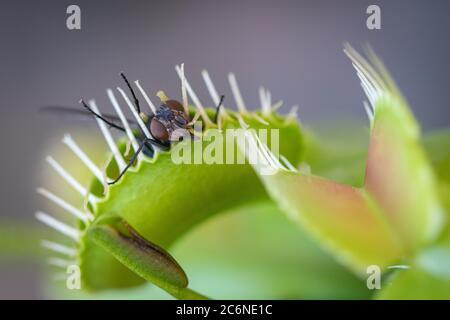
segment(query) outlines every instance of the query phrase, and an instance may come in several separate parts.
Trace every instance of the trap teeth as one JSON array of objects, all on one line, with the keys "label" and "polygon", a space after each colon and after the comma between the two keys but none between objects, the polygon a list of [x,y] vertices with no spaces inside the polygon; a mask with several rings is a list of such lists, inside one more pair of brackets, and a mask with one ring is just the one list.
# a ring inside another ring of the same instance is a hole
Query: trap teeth
[{"label": "trap teeth", "polygon": [[238,86],[236,78],[234,74],[235,73],[229,73],[228,78],[231,89],[239,111],[240,112],[244,114],[248,112],[243,100],[241,93]]}]

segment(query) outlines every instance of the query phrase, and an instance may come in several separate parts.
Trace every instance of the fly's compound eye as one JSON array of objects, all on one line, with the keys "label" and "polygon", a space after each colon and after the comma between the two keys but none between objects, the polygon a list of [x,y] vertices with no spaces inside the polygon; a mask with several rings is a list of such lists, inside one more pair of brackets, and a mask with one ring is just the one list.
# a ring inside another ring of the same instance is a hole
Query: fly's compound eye
[{"label": "fly's compound eye", "polygon": [[174,120],[176,124],[180,127],[185,127],[188,123],[188,122],[184,117],[179,115],[175,115]]},{"label": "fly's compound eye", "polygon": [[165,141],[169,140],[169,133],[167,129],[164,125],[164,124],[159,121],[155,118],[154,117],[151,121],[150,126],[150,130],[153,137],[161,141]]}]

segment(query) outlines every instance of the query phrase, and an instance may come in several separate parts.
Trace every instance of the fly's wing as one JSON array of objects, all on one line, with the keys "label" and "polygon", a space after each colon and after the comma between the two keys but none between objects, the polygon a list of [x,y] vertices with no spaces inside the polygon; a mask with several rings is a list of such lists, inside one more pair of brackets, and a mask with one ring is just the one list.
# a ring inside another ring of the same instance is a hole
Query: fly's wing
[{"label": "fly's wing", "polygon": [[[95,119],[92,113],[86,110],[72,107],[58,106],[44,106],[39,109],[39,112],[54,115],[62,118],[69,119],[77,121],[90,120],[88,121]],[[102,113],[102,117],[112,123],[118,126],[122,126],[121,121],[119,117],[115,115],[107,114]],[[126,119],[131,124],[137,124],[136,120]]]}]

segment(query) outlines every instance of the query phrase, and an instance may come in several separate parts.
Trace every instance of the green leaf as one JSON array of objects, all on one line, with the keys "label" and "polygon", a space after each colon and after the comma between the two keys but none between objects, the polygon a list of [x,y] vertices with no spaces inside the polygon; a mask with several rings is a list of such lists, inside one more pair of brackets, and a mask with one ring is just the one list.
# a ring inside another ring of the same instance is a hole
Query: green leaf
[{"label": "green leaf", "polygon": [[378,299],[450,299],[450,231],[439,243],[425,249],[414,258],[408,270],[399,270],[389,279],[384,283],[381,291],[377,296]]},{"label": "green leaf", "polygon": [[337,183],[317,177],[283,172],[279,172],[274,175],[262,177],[266,186],[271,195],[286,212],[291,219],[301,225],[323,243],[329,251],[335,255],[338,259],[361,275],[365,273],[367,266],[373,264],[384,266],[393,262],[404,254],[393,231],[380,214],[376,206],[364,191],[354,187]]},{"label": "green leaf", "polygon": [[140,276],[163,289],[178,299],[206,299],[206,297],[198,294],[187,288],[188,281],[185,273],[176,261],[166,251],[142,238],[133,232],[131,234],[124,226],[124,222],[117,221],[111,224],[105,224],[92,226],[88,231],[87,236],[110,253],[123,264]]},{"label": "green leaf", "polygon": [[[332,257],[324,252],[291,222],[290,223],[272,201],[266,201],[227,212],[207,221],[187,234],[170,249],[188,275],[192,288],[217,299],[368,299],[373,292],[368,290],[364,280],[360,280],[342,266],[334,261]],[[78,290],[56,290],[60,286],[56,286],[50,294],[50,298],[105,299],[164,299],[171,298],[164,292],[151,284],[128,289],[100,291],[89,293]]]},{"label": "green leaf", "polygon": [[318,176],[342,183],[358,186],[363,185],[368,142],[369,138],[367,124],[363,124],[356,121],[334,119],[333,121],[322,122],[309,127],[304,130],[305,142],[305,155],[303,160],[310,168],[311,172]]},{"label": "green leaf", "polygon": [[[255,147],[246,154],[259,153],[263,157],[262,161],[254,166],[269,193],[285,210],[289,217],[305,228],[341,261],[360,274],[364,274],[367,266],[374,264],[385,267],[415,253],[420,248],[436,240],[444,226],[444,216],[439,197],[437,183],[431,166],[426,158],[420,139],[419,128],[405,101],[379,60],[372,54],[372,66],[350,47],[346,47],[346,52],[352,60],[372,105],[373,111],[368,110],[371,121],[371,134],[363,186],[353,186],[326,179],[304,172],[300,172],[288,165],[282,166],[255,134],[249,133],[247,137],[247,144]],[[266,175],[260,172],[270,172],[269,168],[276,174]]]},{"label": "green leaf", "polygon": [[[159,152],[154,158],[141,161],[136,167],[126,173],[119,182],[110,187],[106,195],[101,194],[102,186],[96,181],[92,186],[91,191],[103,199],[92,208],[97,218],[89,229],[113,219],[120,218],[132,227],[145,239],[166,250],[177,240],[187,232],[208,218],[234,208],[258,202],[267,198],[267,194],[249,164],[238,165],[234,164],[175,164],[172,159],[172,154],[168,152]],[[81,264],[83,285],[91,290],[97,290],[118,287],[134,286],[141,282],[118,265],[116,258],[142,277],[145,270],[146,274],[145,280],[158,279],[158,275],[150,276],[155,270],[150,268],[143,270],[146,260],[141,260],[139,269],[129,261],[122,261],[126,251],[118,242],[112,242],[108,247],[105,239],[100,247],[96,245],[101,239],[95,237],[95,245],[88,238],[83,238],[83,247],[78,257]],[[242,117],[254,127],[273,128],[280,128],[280,149],[293,163],[298,163],[301,155],[302,145],[302,137],[297,121],[272,115],[265,119],[270,125],[262,124],[254,118],[252,113]],[[223,124],[223,128],[238,127],[238,121],[232,119]],[[110,272],[104,274],[98,271],[101,266],[109,266]],[[115,163],[111,162],[107,170],[115,170]],[[186,140],[176,145],[197,143]],[[106,247],[112,255],[106,255],[102,252]],[[238,151],[233,139],[230,144]],[[126,149],[122,143],[121,150]]]},{"label": "green leaf", "polygon": [[112,224],[99,224],[92,226],[89,230],[87,235],[95,242],[109,251],[119,260],[140,275],[153,283],[168,283],[168,285],[179,287],[186,287],[188,283],[187,277],[183,270],[174,259],[166,251],[146,240],[125,229],[123,221]]},{"label": "green leaf", "polygon": [[370,142],[367,162],[364,188],[368,191],[379,206],[387,220],[401,239],[407,253],[412,253],[419,248],[435,240],[444,226],[444,215],[439,199],[438,190],[432,168],[425,155],[420,136],[420,129],[407,103],[394,82],[379,59],[369,50],[372,66],[355,51],[347,45],[346,51],[356,68],[368,96],[371,101],[374,111]]}]

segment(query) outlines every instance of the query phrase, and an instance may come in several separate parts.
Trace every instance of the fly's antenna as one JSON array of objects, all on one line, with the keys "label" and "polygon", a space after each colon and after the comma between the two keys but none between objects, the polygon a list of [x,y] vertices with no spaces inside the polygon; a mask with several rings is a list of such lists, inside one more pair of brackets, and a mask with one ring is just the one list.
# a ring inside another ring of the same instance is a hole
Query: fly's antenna
[{"label": "fly's antenna", "polygon": [[141,114],[140,104],[138,99],[137,98],[133,89],[127,78],[122,71],[120,74],[121,78],[122,77],[130,91],[133,97],[135,106],[138,113]]},{"label": "fly's antenna", "polygon": [[218,105],[217,105],[215,114],[214,119],[214,123],[216,123],[217,125],[219,114],[220,114],[220,110],[223,104],[223,103],[225,96],[223,95],[221,95]]},{"label": "fly's antenna", "polygon": [[88,106],[82,98],[79,102],[83,105],[85,109],[86,109],[97,118],[103,121],[108,125],[121,131],[125,131],[126,130],[122,127],[108,120],[102,116],[97,113]]}]

